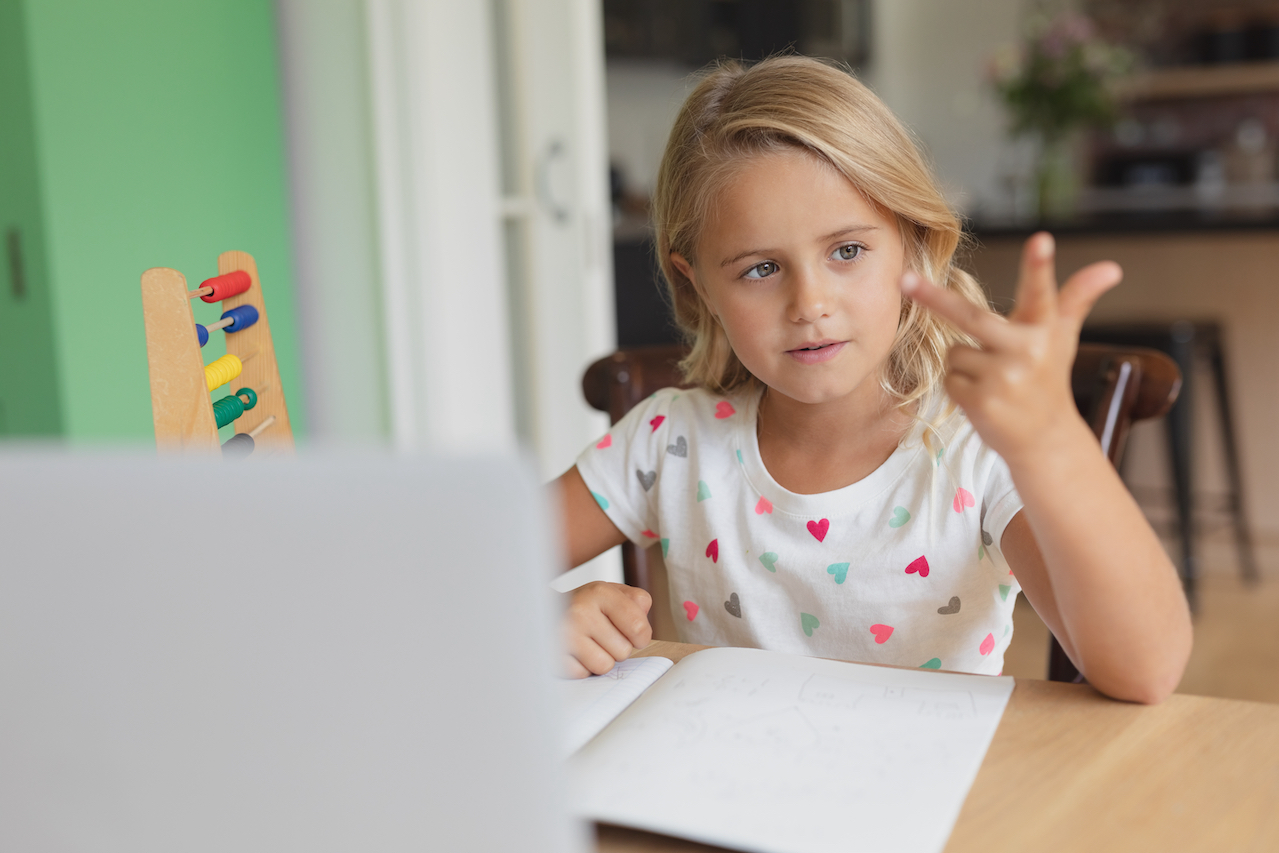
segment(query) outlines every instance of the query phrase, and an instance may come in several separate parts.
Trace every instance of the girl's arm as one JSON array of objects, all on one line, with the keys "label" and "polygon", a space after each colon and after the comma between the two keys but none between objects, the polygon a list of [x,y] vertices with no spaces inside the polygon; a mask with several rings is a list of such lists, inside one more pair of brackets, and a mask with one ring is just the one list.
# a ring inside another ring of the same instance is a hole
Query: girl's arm
[{"label": "girl's arm", "polygon": [[549,485],[559,506],[561,523],[561,540],[568,563],[564,570],[574,568],[626,541],[626,537],[616,526],[595,500],[578,471],[575,465]]},{"label": "girl's arm", "polygon": [[[591,582],[572,591],[564,620],[565,672],[574,678],[606,673],[619,661],[627,659],[632,652],[647,645],[653,639],[647,613],[651,605],[651,597],[645,590],[615,583]],[[597,503],[575,466],[549,486],[559,503],[563,548],[569,560],[565,569],[573,568],[624,542],[626,538]]]},{"label": "girl's arm", "polygon": [[1152,529],[1074,406],[1069,381],[1082,322],[1100,295],[1118,283],[1122,273],[1113,262],[1093,264],[1072,275],[1058,293],[1053,269],[1054,245],[1051,235],[1040,233],[1028,240],[1023,256],[1015,310],[1007,320],[906,273],[902,291],[980,341],[982,350],[957,345],[950,353],[946,389],[984,439],[1006,461],[1025,506],[1004,532],[1001,548],[1030,601],[1091,685],[1114,698],[1155,704],[1172,693],[1184,672],[1192,641],[1189,611],[1177,574]]}]

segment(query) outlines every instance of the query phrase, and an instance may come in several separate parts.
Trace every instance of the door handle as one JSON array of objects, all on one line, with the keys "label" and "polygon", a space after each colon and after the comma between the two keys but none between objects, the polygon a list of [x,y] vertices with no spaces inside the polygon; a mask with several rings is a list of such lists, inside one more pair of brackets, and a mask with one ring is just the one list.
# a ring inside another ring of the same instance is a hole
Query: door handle
[{"label": "door handle", "polygon": [[556,222],[563,223],[568,221],[570,214],[569,206],[555,199],[551,184],[551,171],[557,161],[567,159],[567,150],[562,140],[556,139],[551,141],[538,164],[536,172],[536,187],[539,202]]},{"label": "door handle", "polygon": [[24,300],[27,290],[21,244],[20,230],[15,226],[11,226],[6,233],[6,249],[11,281],[11,291],[15,300]]}]

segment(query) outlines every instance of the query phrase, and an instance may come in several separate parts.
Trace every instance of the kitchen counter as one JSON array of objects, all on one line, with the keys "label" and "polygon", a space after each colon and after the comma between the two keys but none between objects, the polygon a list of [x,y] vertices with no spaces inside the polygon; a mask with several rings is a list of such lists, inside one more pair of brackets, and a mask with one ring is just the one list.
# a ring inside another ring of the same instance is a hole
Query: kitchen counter
[{"label": "kitchen counter", "polygon": [[1024,238],[1040,230],[1046,230],[1056,235],[1081,235],[1150,234],[1201,231],[1220,232],[1279,231],[1279,207],[1157,211],[1119,212],[1083,215],[1068,220],[1045,221],[971,220],[965,226],[980,243],[988,239],[1018,237]]}]

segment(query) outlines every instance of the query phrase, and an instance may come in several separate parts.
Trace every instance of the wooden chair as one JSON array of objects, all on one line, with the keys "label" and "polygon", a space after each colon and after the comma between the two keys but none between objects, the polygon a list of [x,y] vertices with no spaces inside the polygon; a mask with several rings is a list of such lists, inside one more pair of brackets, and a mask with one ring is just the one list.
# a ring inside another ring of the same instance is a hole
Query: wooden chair
[{"label": "wooden chair", "polygon": [[[1181,385],[1180,371],[1173,359],[1153,349],[1081,343],[1072,373],[1072,387],[1077,407],[1089,423],[1112,464],[1119,465],[1131,423],[1164,415],[1175,401]],[[685,386],[677,364],[687,351],[681,346],[656,346],[621,350],[590,365],[582,380],[584,396],[593,408],[608,413],[613,424],[622,418],[633,406],[660,388]],[[648,590],[655,600],[649,614],[656,637],[675,639],[674,621],[670,613],[664,564],[655,549],[640,550],[630,543],[623,544],[624,582]],[[1070,682],[1082,679],[1054,636],[1050,644],[1049,679]]]}]

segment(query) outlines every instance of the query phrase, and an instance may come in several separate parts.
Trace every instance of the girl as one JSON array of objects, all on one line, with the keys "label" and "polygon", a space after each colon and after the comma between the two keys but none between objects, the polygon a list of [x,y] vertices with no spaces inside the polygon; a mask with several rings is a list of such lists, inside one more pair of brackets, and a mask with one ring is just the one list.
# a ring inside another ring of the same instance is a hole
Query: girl
[{"label": "girl", "polygon": [[[1016,594],[1021,589],[1091,684],[1114,698],[1158,703],[1176,688],[1192,646],[1189,612],[1175,572],[1149,526],[1075,409],[1068,382],[1081,324],[1096,299],[1122,277],[1115,263],[1091,264],[1055,288],[1053,238],[1037,233],[1025,248],[1014,313],[1006,320],[987,309],[977,282],[954,265],[962,230],[905,129],[877,98],[847,74],[812,59],[788,56],[712,70],[685,102],[668,142],[654,195],[657,250],[677,318],[693,347],[682,367],[696,390],[662,390],[633,410],[556,482],[572,566],[624,541],[663,549],[681,641],[749,646],[834,658],[992,674],[1001,672]],[[597,582],[574,591],[566,620],[571,672],[604,673],[650,640],[645,591]]]}]

